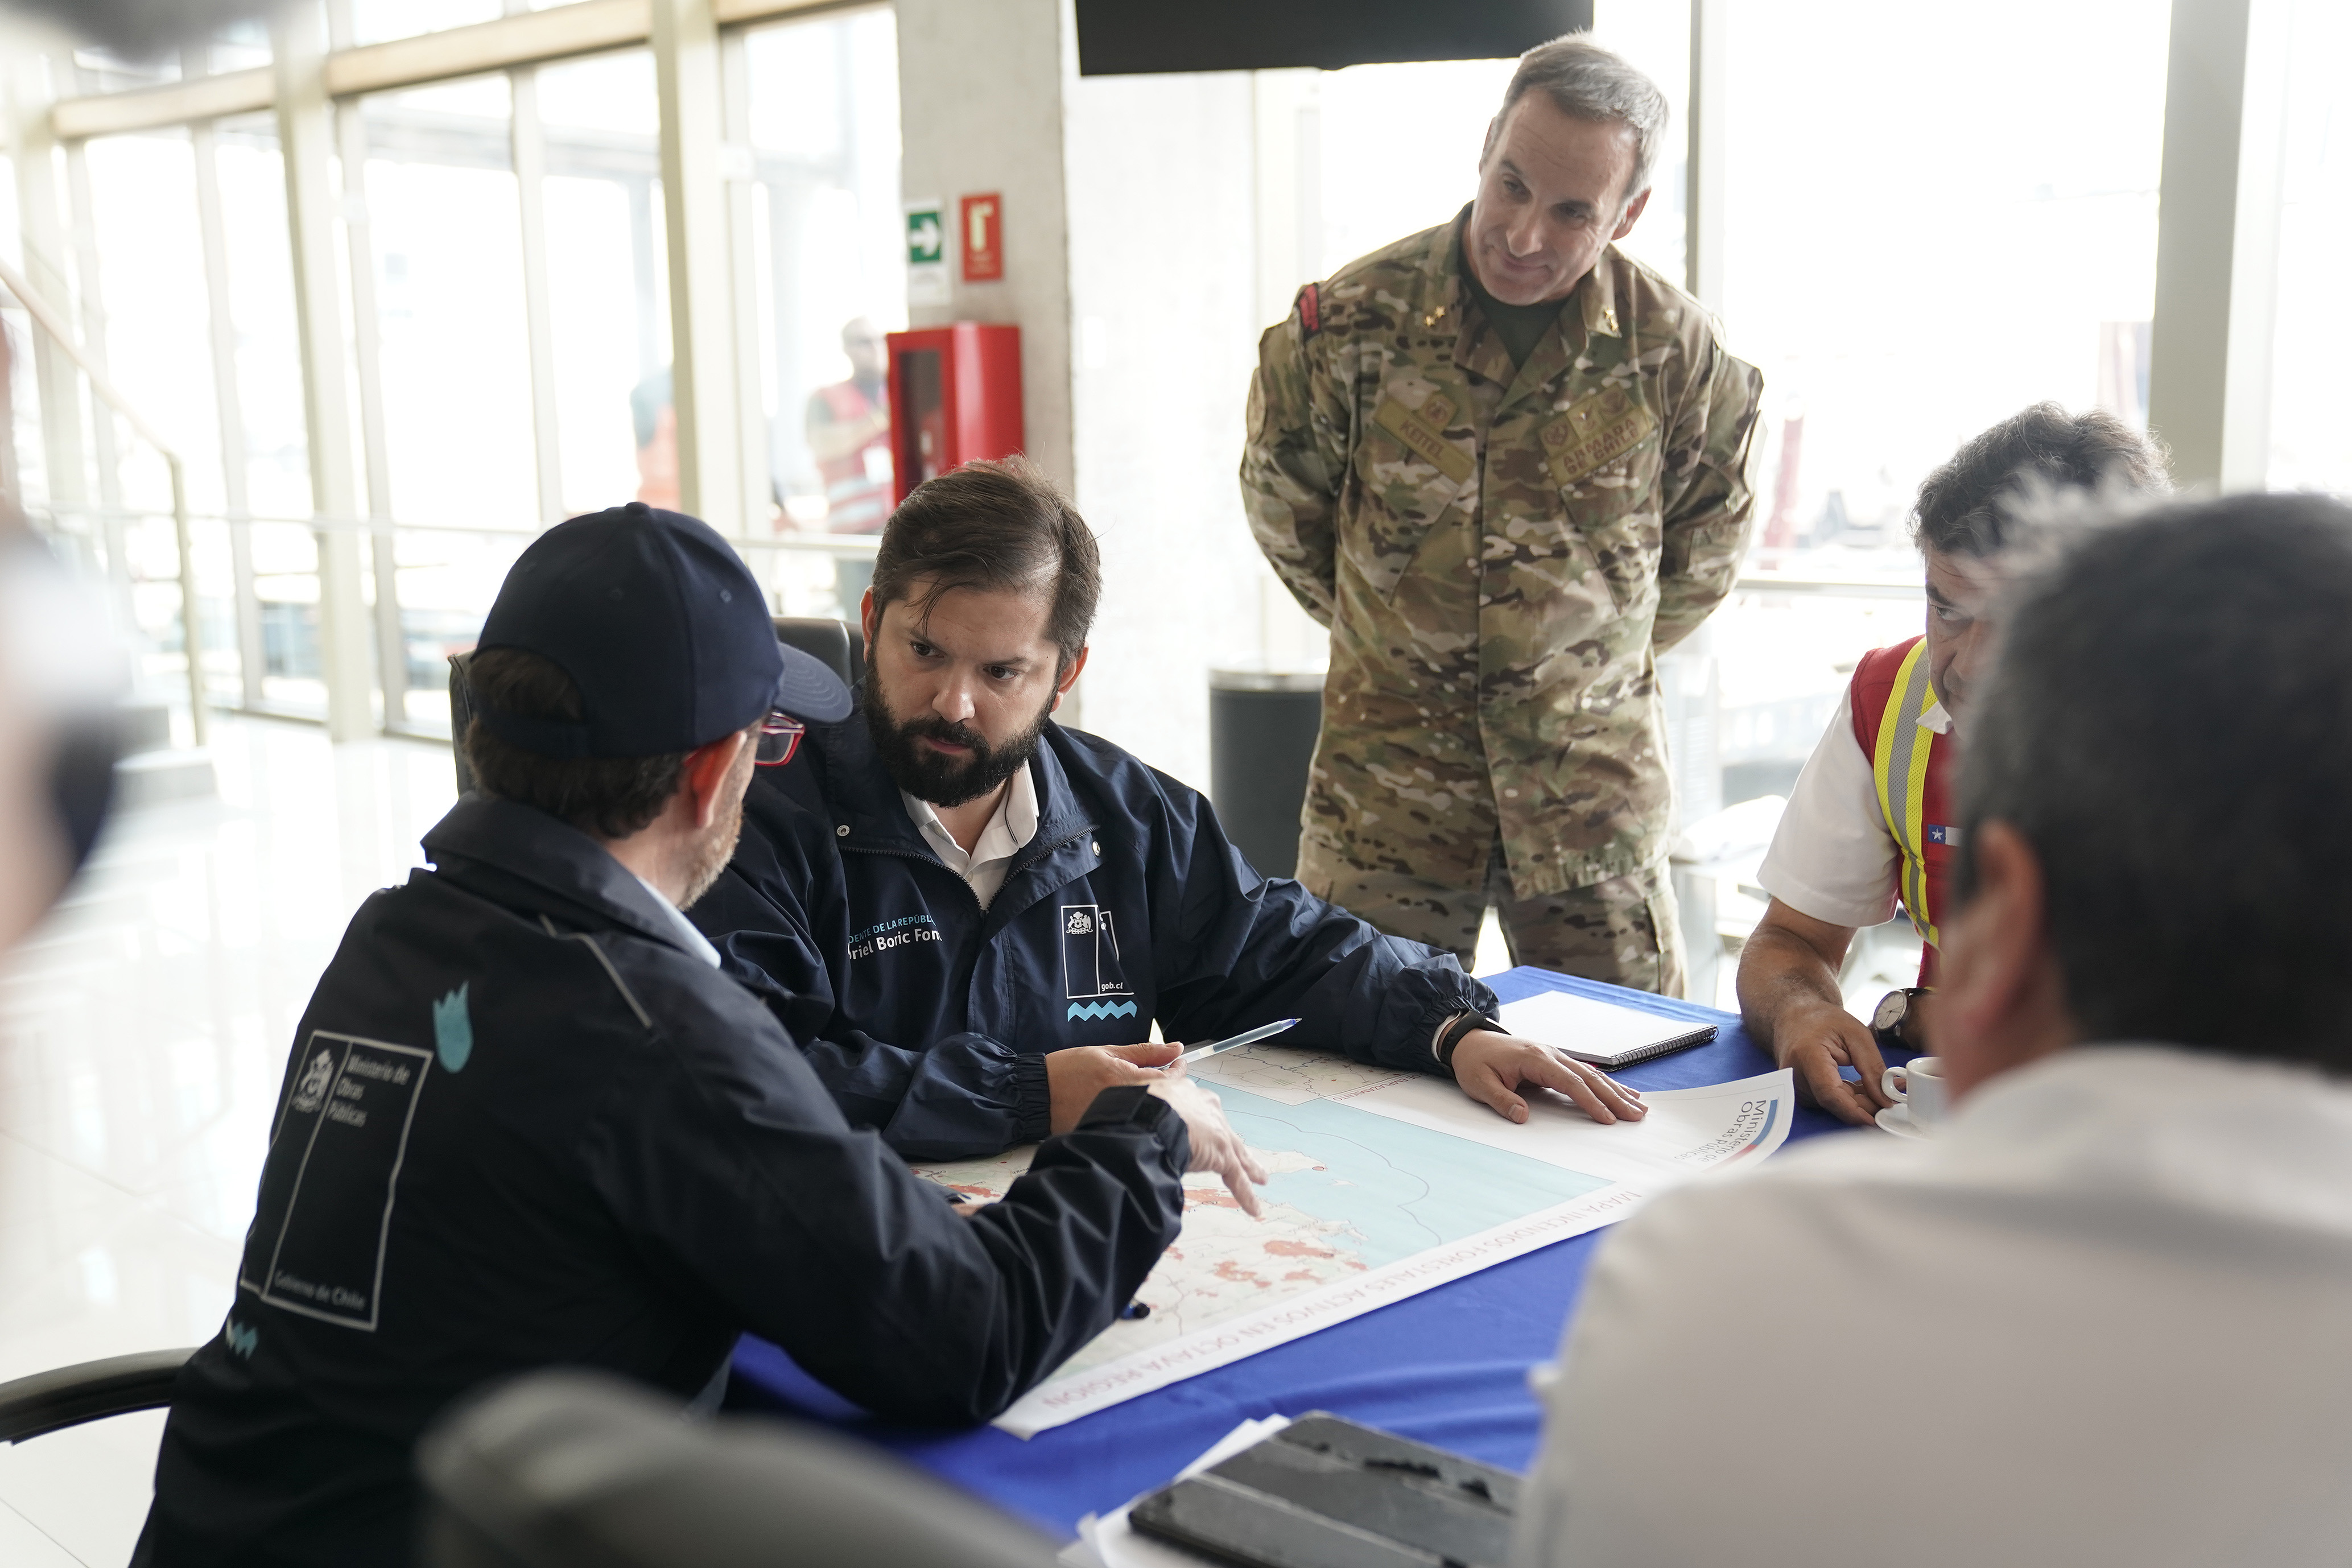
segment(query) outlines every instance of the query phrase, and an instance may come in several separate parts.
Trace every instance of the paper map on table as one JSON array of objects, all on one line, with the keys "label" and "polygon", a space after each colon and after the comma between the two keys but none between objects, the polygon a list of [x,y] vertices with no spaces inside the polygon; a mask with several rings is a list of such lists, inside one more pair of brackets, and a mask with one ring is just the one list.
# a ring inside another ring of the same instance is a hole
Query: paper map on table
[{"label": "paper map on table", "polygon": [[[1529,1123],[1516,1126],[1466,1098],[1450,1081],[1269,1044],[1204,1060],[1193,1072],[1219,1094],[1229,1120],[1269,1170],[1262,1219],[1249,1219],[1213,1177],[1188,1176],[1183,1230],[1137,1294],[1150,1316],[1115,1322],[995,1423],[1024,1437],[1621,1218],[1647,1197],[1703,1173],[1768,1157],[1786,1138],[1794,1098],[1786,1070],[1706,1089],[1645,1092],[1646,1119],[1602,1127],[1560,1100],[1535,1105]],[[991,1159],[918,1167],[919,1173],[976,1197],[1000,1197],[1028,1164],[1029,1146]]]}]

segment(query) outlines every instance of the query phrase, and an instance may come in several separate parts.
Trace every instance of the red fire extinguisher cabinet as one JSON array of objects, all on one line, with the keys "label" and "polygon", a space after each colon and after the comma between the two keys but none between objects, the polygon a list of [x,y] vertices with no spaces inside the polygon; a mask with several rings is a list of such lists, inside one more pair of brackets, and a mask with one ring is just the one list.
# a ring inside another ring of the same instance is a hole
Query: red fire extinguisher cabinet
[{"label": "red fire extinguisher cabinet", "polygon": [[974,459],[1000,458],[1022,451],[1024,442],[1018,326],[960,321],[947,327],[887,333],[895,505],[925,480]]}]

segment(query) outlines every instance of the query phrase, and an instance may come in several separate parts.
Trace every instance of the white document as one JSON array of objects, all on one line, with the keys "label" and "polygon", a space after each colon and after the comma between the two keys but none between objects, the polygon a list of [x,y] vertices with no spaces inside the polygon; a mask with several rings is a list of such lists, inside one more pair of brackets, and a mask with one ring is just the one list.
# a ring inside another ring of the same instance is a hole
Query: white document
[{"label": "white document", "polygon": [[[1065,1548],[1057,1559],[1066,1568],[1198,1568],[1206,1559],[1133,1531],[1129,1516],[1140,1497],[1102,1517],[1089,1515],[1078,1521],[1079,1539]],[[1290,1424],[1287,1416],[1276,1415],[1242,1423],[1181,1470],[1174,1479],[1189,1478],[1275,1434]]]},{"label": "white document", "polygon": [[1711,1037],[1712,1027],[1563,991],[1545,991],[1500,1006],[1498,1019],[1510,1034],[1560,1049],[1578,1058],[1608,1068],[1628,1065]]},{"label": "white document", "polygon": [[[1444,1080],[1267,1043],[1207,1059],[1194,1072],[1219,1093],[1229,1119],[1270,1171],[1263,1220],[1247,1217],[1213,1176],[1186,1177],[1184,1228],[1137,1294],[1150,1315],[1115,1322],[995,1422],[1024,1437],[1622,1218],[1656,1193],[1710,1172],[1763,1160],[1784,1142],[1795,1098],[1787,1070],[1704,1089],[1646,1092],[1644,1120],[1601,1126],[1555,1095],[1538,1095],[1527,1125],[1509,1123]],[[921,1174],[976,1197],[1002,1197],[1034,1152],[1024,1147],[992,1159],[917,1168]]]}]

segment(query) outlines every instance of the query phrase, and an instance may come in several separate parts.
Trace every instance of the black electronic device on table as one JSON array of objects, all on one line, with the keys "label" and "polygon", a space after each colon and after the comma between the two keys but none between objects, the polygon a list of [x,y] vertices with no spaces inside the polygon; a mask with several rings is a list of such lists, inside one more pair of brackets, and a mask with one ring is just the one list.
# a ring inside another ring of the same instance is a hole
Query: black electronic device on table
[{"label": "black electronic device on table", "polygon": [[1266,1568],[1503,1568],[1522,1481],[1514,1473],[1317,1411],[1213,1467],[1152,1493],[1131,1509],[1130,1524],[1139,1532],[1225,1563]]}]

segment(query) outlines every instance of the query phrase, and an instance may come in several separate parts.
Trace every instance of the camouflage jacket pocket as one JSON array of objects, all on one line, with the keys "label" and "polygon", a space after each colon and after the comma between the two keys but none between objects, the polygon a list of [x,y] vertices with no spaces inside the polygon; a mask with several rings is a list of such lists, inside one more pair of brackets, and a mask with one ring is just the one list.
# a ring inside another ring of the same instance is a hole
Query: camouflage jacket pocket
[{"label": "camouflage jacket pocket", "polygon": [[1350,482],[1354,496],[1338,547],[1354,571],[1382,601],[1390,601],[1433,525],[1455,504],[1476,474],[1477,460],[1465,431],[1448,428],[1458,415],[1451,398],[1433,393],[1416,409],[1384,389],[1365,423],[1353,458]]},{"label": "camouflage jacket pocket", "polygon": [[1655,599],[1664,542],[1661,505],[1661,445],[1653,432],[1622,456],[1562,484],[1560,492],[1569,526],[1591,553],[1620,615]]}]

